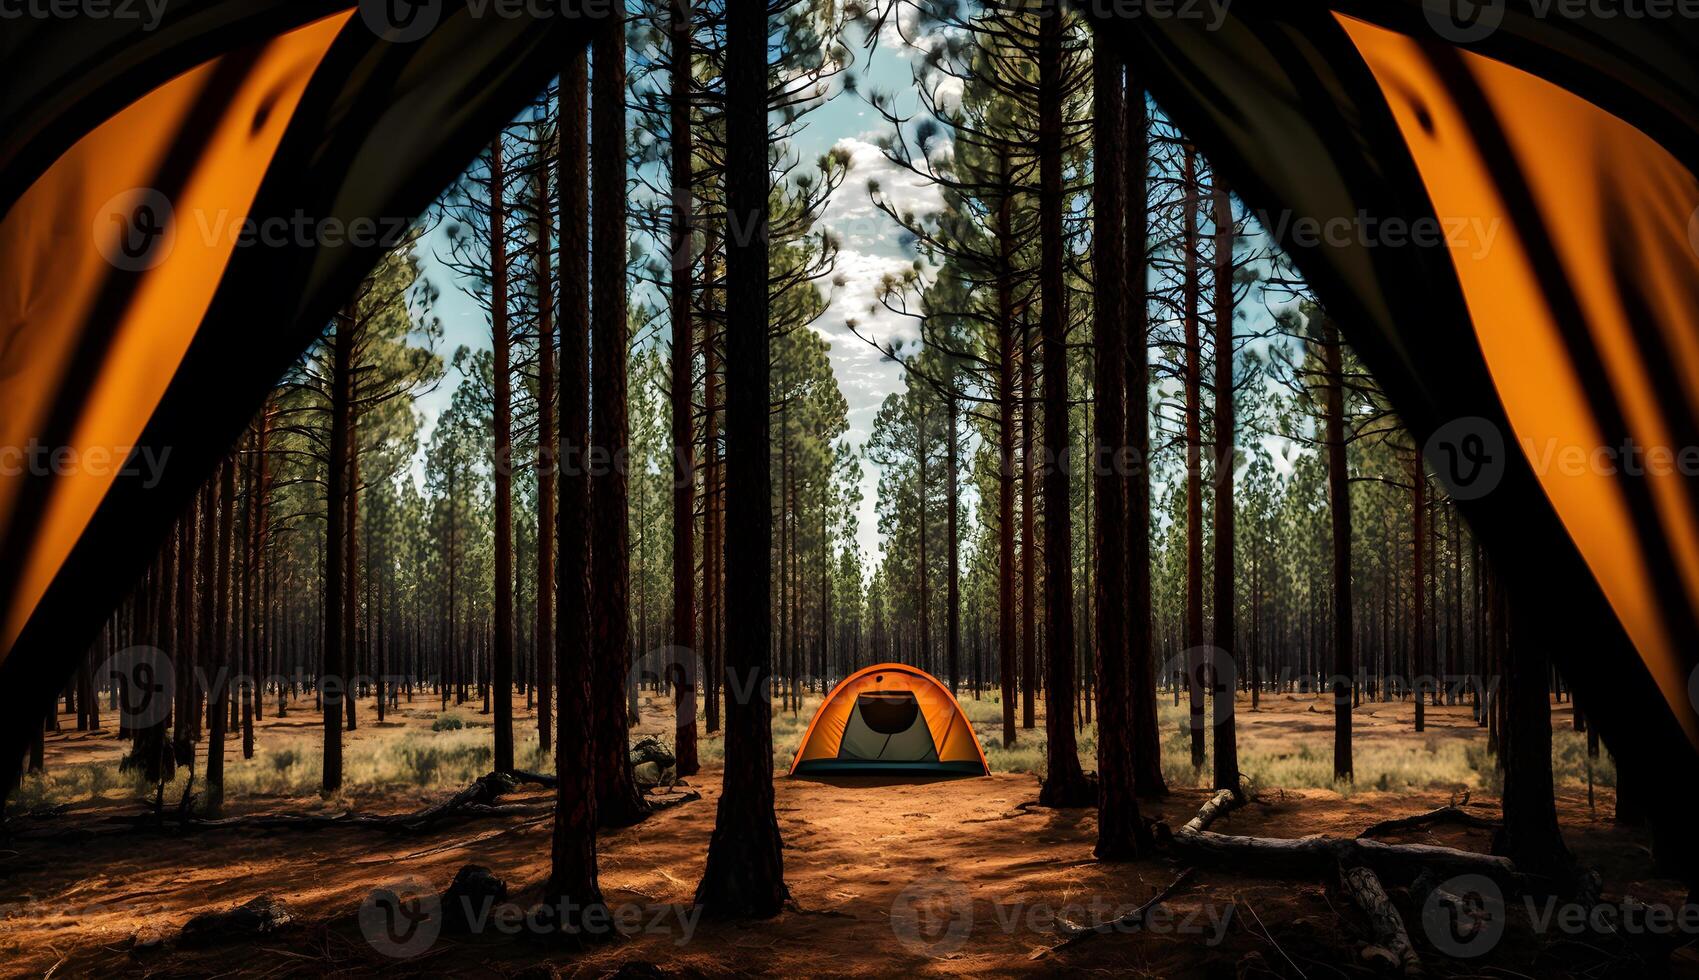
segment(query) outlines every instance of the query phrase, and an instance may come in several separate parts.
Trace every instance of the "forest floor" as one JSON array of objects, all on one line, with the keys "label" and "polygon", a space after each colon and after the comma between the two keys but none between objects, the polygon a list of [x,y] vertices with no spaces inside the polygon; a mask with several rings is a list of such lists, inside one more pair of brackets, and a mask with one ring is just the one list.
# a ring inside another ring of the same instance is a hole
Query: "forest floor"
[{"label": "forest floor", "polygon": [[[769,922],[728,924],[698,920],[690,904],[713,825],[719,786],[716,739],[707,741],[705,771],[687,782],[704,797],[599,838],[602,883],[625,938],[572,955],[494,924],[474,935],[438,935],[427,920],[416,956],[375,930],[370,894],[381,886],[405,894],[441,892],[464,864],[481,864],[506,881],[516,908],[538,900],[549,857],[549,818],[532,814],[492,816],[405,834],[352,826],[278,830],[137,828],[111,818],[139,812],[137,788],[120,778],[51,814],[15,813],[0,857],[0,961],[6,974],[74,976],[119,971],[147,976],[376,974],[573,975],[955,975],[1124,972],[1137,976],[1370,976],[1357,957],[1365,935],[1324,882],[1201,868],[1137,933],[1106,934],[1034,959],[1063,938],[1062,925],[1101,922],[1148,900],[1183,869],[1170,855],[1110,866],[1092,860],[1095,813],[1020,808],[1037,794],[1029,773],[999,772],[988,778],[921,782],[776,779],[777,805],[793,908]],[[457,709],[458,729],[443,725],[437,703],[421,698],[377,726],[369,701],[348,746],[351,790],[329,802],[293,784],[317,749],[318,721],[309,701],[261,723],[255,760],[231,762],[230,813],[406,812],[445,798],[440,782],[475,770],[488,735],[474,704]],[[1498,814],[1491,780],[1450,771],[1450,744],[1482,740],[1465,706],[1430,709],[1430,732],[1410,734],[1407,704],[1392,704],[1358,720],[1359,778],[1352,792],[1257,783],[1257,801],[1216,826],[1226,833],[1289,837],[1316,833],[1352,837],[1376,821],[1440,807],[1468,789],[1470,811],[1490,819]],[[1477,959],[1440,956],[1403,889],[1392,889],[1432,975],[1635,976],[1647,951],[1681,945],[1682,937],[1535,933],[1545,910],[1512,904],[1508,931]],[[1653,878],[1645,835],[1612,824],[1613,792],[1601,785],[1590,808],[1585,787],[1559,781],[1558,808],[1570,844],[1583,864],[1600,869],[1610,901],[1677,902],[1675,883]],[[1318,700],[1277,696],[1238,716],[1243,758],[1296,759],[1331,743],[1330,716],[1309,710]],[[192,950],[175,938],[195,914],[227,910],[262,895],[282,900],[296,920],[276,935]],[[119,744],[109,736],[67,732],[49,738],[48,773],[115,768]],[[1404,744],[1435,761],[1438,777],[1419,787],[1399,776],[1393,792],[1366,787],[1362,760],[1387,752],[1405,773]],[[1385,839],[1487,850],[1488,830],[1438,826]],[[1174,794],[1146,805],[1146,814],[1177,826],[1193,815],[1207,793],[1177,783]],[[781,773],[812,706],[774,716]],[[671,713],[659,699],[646,698],[638,731],[667,732]],[[995,705],[967,701],[983,740],[996,755]],[[438,767],[428,781],[390,770],[427,757]],[[530,786],[502,800],[546,804],[551,794]],[[35,791],[46,802],[73,790],[81,776]],[[1559,742],[1570,736],[1566,704],[1553,712]],[[1168,757],[1185,741],[1180,731],[1164,745]]]}]

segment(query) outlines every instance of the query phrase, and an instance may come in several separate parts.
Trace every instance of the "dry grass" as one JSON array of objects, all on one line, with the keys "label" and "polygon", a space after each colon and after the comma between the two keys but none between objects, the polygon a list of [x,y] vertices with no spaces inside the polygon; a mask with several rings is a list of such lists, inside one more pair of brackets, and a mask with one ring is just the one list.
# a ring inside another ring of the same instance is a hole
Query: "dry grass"
[{"label": "dry grass", "polygon": [[[1363,791],[1479,790],[1496,796],[1502,778],[1467,705],[1430,707],[1427,732],[1415,733],[1409,703],[1365,703],[1354,714],[1354,782],[1336,783],[1333,778],[1331,706],[1323,696],[1269,695],[1255,712],[1241,696],[1236,713],[1241,771],[1258,789],[1330,789],[1345,797]],[[430,791],[461,786],[491,769],[491,721],[473,701],[441,711],[436,701],[422,697],[393,711],[381,726],[369,700],[362,705],[362,725],[345,742],[345,788],[332,805],[350,805],[398,791]],[[151,797],[156,790],[117,768],[124,745],[109,734],[66,732],[49,734],[47,771],[25,777],[8,801],[9,813],[54,804]],[[284,718],[269,714],[261,721],[254,759],[242,760],[236,737],[227,748],[226,797],[310,797],[318,791],[322,769],[318,714],[308,702],[294,705]],[[1034,729],[1017,728],[1015,745],[1002,746],[1001,706],[994,694],[960,699],[994,772],[1043,774],[1046,755],[1042,700]],[[1573,731],[1569,705],[1557,705],[1553,714],[1553,772],[1559,789],[1584,790],[1590,777],[1598,787],[1614,787],[1614,768],[1606,754],[1588,765],[1585,734]],[[1187,709],[1165,697],[1159,704],[1164,774],[1171,788],[1207,788],[1210,729],[1205,728],[1206,764],[1201,770],[1191,767]],[[796,712],[774,705],[772,720],[775,769],[786,772],[822,696],[808,693]],[[534,718],[521,699],[516,705],[517,764],[522,768],[552,771],[552,754],[539,750]],[[672,738],[673,716],[670,699],[644,691],[634,732]],[[1076,730],[1081,767],[1096,769],[1095,725]],[[698,755],[705,766],[723,762],[723,739],[717,733],[701,735]],[[183,773],[164,789],[168,800],[180,797],[188,778]]]}]

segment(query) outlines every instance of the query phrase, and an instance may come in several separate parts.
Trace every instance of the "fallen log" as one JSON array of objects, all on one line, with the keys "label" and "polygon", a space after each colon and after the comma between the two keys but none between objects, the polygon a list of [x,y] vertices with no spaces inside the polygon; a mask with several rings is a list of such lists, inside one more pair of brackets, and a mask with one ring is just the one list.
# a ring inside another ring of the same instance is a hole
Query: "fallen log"
[{"label": "fallen log", "polygon": [[1380,873],[1401,881],[1411,880],[1424,869],[1433,868],[1456,873],[1477,873],[1505,882],[1515,876],[1514,866],[1507,858],[1434,845],[1416,844],[1390,844],[1368,839],[1329,838],[1320,834],[1290,839],[1226,835],[1212,832],[1190,832],[1184,829],[1172,835],[1172,846],[1197,863],[1230,864],[1246,870],[1314,876],[1324,875],[1333,864],[1368,865]]},{"label": "fallen log", "polygon": [[1217,791],[1200,809],[1197,815],[1183,826],[1181,833],[1194,832],[1204,832],[1219,817],[1242,805],[1244,799],[1227,788]]},{"label": "fallen log", "polygon": [[1340,867],[1339,874],[1340,890],[1367,918],[1376,943],[1364,950],[1365,959],[1378,962],[1407,977],[1419,976],[1422,972],[1421,962],[1411,942],[1401,915],[1394,906],[1374,871],[1366,867]]},{"label": "fallen log", "polygon": [[1376,823],[1360,833],[1359,838],[1377,837],[1386,834],[1437,824],[1455,824],[1480,829],[1499,830],[1500,822],[1470,814],[1457,805],[1452,804],[1414,815],[1386,820]]},{"label": "fallen log", "polygon": [[1348,839],[1314,835],[1297,838],[1274,838],[1228,835],[1207,830],[1212,823],[1244,802],[1230,790],[1219,790],[1203,804],[1195,818],[1167,836],[1167,843],[1197,863],[1230,863],[1239,868],[1321,877],[1337,866],[1369,866],[1378,873],[1406,882],[1428,868],[1482,874],[1504,882],[1515,878],[1515,867],[1507,858],[1435,845],[1417,844],[1389,844],[1366,838]]}]

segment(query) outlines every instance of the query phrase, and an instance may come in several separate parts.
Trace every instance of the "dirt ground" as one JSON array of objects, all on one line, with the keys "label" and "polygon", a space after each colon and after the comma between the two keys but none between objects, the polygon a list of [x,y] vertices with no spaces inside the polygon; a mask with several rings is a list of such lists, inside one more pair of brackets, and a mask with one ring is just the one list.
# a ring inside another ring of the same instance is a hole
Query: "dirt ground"
[{"label": "dirt ground", "polygon": [[[111,817],[139,812],[135,790],[114,790],[51,815],[14,817],[0,857],[0,969],[6,975],[289,976],[440,975],[977,975],[1124,973],[1136,976],[1372,976],[1358,955],[1368,933],[1323,881],[1255,876],[1235,869],[1199,869],[1141,929],[1100,935],[1053,953],[1064,926],[1103,922],[1146,901],[1184,870],[1170,855],[1110,866],[1092,860],[1095,813],[1019,807],[1037,796],[1035,777],[1022,773],[930,782],[777,779],[777,804],[793,907],[772,921],[753,923],[702,922],[689,907],[714,821],[720,771],[712,764],[688,783],[704,797],[599,838],[602,884],[623,938],[572,954],[496,923],[472,935],[433,935],[432,919],[406,943],[383,931],[372,890],[387,886],[404,895],[441,892],[464,864],[482,864],[509,884],[513,909],[536,902],[549,860],[548,820],[532,814],[469,820],[406,836],[368,828],[173,831],[119,826]],[[1534,935],[1530,916],[1514,901],[1507,932],[1478,956],[1441,956],[1403,888],[1391,889],[1431,974],[1489,976],[1641,976],[1683,939],[1608,933]],[[1259,800],[1215,828],[1230,833],[1290,837],[1316,833],[1353,837],[1373,822],[1446,804],[1454,790],[1442,787],[1399,792],[1259,789]],[[1567,839],[1583,864],[1600,869],[1609,901],[1677,902],[1676,883],[1652,878],[1648,844],[1641,833],[1612,825],[1610,791],[1601,787],[1590,809],[1584,791],[1561,790],[1558,802]],[[195,914],[226,910],[263,895],[282,900],[296,920],[276,935],[191,950],[175,939]],[[311,795],[256,795],[232,801],[227,813],[325,811],[402,812],[447,796],[437,787],[355,792],[329,803]],[[1239,714],[1242,751],[1291,750],[1331,731],[1306,700],[1269,699],[1261,712]],[[432,733],[433,700],[353,734],[350,756],[410,733],[445,738],[462,732]],[[294,739],[315,747],[317,718],[309,703],[263,723],[258,740],[274,753]],[[49,768],[117,756],[116,740],[68,731],[50,738]],[[1389,839],[1487,850],[1488,830],[1437,827]],[[1146,815],[1178,825],[1193,815],[1206,793],[1182,788],[1146,806]],[[1478,738],[1466,707],[1436,709],[1438,729],[1458,739]],[[1377,707],[1360,738],[1396,738],[1396,705]],[[1467,808],[1495,818],[1497,801],[1477,791]],[[665,729],[660,705],[646,705],[644,728]],[[548,792],[531,788],[503,801],[546,803]]]}]

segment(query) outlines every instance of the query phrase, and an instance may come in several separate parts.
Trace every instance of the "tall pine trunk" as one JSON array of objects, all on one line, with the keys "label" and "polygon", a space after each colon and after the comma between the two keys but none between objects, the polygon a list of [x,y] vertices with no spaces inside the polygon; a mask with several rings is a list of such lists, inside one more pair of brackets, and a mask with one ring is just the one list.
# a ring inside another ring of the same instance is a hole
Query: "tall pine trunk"
[{"label": "tall pine trunk", "polygon": [[[344,556],[347,544],[345,495],[349,492],[348,478],[353,331],[355,310],[345,309],[338,321],[332,343],[331,418],[327,484],[326,551],[324,573],[324,653],[321,677],[324,733],[323,738],[322,793],[332,795],[341,789],[343,774],[342,738],[345,656]],[[252,591],[251,576],[244,574],[244,633],[248,633]],[[250,714],[249,686],[243,683],[244,723]],[[256,494],[257,480],[249,479],[249,494]],[[257,472],[257,463],[250,465],[250,472]]]},{"label": "tall pine trunk", "polygon": [[1412,536],[1413,576],[1412,594],[1413,598],[1412,646],[1410,670],[1414,699],[1414,730],[1421,733],[1425,728],[1424,673],[1426,669],[1424,653],[1425,639],[1425,579],[1424,556],[1426,496],[1426,478],[1420,449],[1413,453],[1411,467],[1413,532]]},{"label": "tall pine trunk", "polygon": [[720,419],[720,378],[719,351],[714,319],[712,315],[716,262],[715,237],[711,229],[705,235],[703,260],[704,306],[711,313],[704,318],[702,342],[704,354],[704,497],[703,588],[705,671],[705,729],[711,733],[721,730],[720,694],[724,680],[722,632],[723,497],[719,445]]},{"label": "tall pine trunk", "polygon": [[728,220],[726,297],[726,412],[727,522],[736,532],[726,538],[727,685],[724,779],[705,869],[695,900],[711,915],[769,917],[781,911],[789,893],[783,881],[782,845],[774,808],[770,682],[772,522],[770,472],[768,295],[767,22],[764,4],[731,4],[726,14],[726,191]]},{"label": "tall pine trunk", "polygon": [[954,390],[955,380],[952,376],[950,383],[952,389],[946,394],[947,410],[947,542],[947,669],[952,696],[959,690],[960,678],[959,666],[960,634],[959,507],[958,501],[960,460],[958,427],[959,405]]},{"label": "tall pine trunk", "polygon": [[1069,497],[1070,434],[1068,396],[1067,310],[1063,230],[1062,89],[1063,7],[1055,0],[1040,24],[1039,70],[1041,94],[1039,127],[1041,268],[1040,275],[1044,405],[1043,476],[1047,659],[1045,692],[1046,706],[1047,769],[1039,800],[1049,806],[1089,806],[1095,794],[1079,765],[1073,719],[1075,680],[1073,657],[1075,638],[1072,569],[1072,514]]},{"label": "tall pine trunk", "polygon": [[493,416],[494,468],[494,630],[490,684],[493,700],[494,769],[502,773],[514,767],[514,743],[512,693],[513,644],[512,445],[511,341],[508,320],[508,296],[509,278],[507,270],[505,168],[501,133],[491,143],[490,183],[491,229],[491,309],[494,395]]},{"label": "tall pine trunk", "polygon": [[1238,667],[1236,627],[1234,475],[1235,413],[1233,386],[1234,360],[1232,258],[1234,234],[1229,193],[1219,172],[1211,181],[1214,231],[1215,339],[1214,392],[1215,396],[1214,509],[1215,537],[1213,597],[1213,645],[1220,651],[1212,660],[1229,675],[1213,678],[1214,787],[1239,792],[1235,712]]},{"label": "tall pine trunk", "polygon": [[[556,384],[555,380],[554,297],[551,248],[552,236],[551,201],[546,166],[537,167],[535,196],[538,224],[534,254],[538,311],[538,466],[537,597],[535,634],[537,721],[540,753],[549,753],[553,744],[553,716],[555,641],[555,537],[559,451],[555,420]],[[583,248],[582,239],[575,247]]]},{"label": "tall pine trunk", "polygon": [[691,311],[693,251],[692,211],[691,52],[691,0],[673,0],[669,28],[672,61],[671,116],[672,193],[671,210],[671,319],[672,335],[671,390],[674,492],[673,497],[673,621],[676,773],[680,776],[694,775],[699,769],[696,741],[696,698],[698,651],[695,561],[695,445],[693,388],[695,342]]},{"label": "tall pine trunk", "polygon": [[1125,415],[1127,458],[1125,547],[1127,562],[1124,630],[1128,649],[1130,716],[1136,787],[1141,796],[1162,796],[1168,791],[1162,771],[1153,659],[1150,534],[1151,530],[1148,321],[1148,125],[1144,92],[1129,60],[1127,64],[1124,106],[1125,249],[1124,260],[1129,338],[1126,354]]},{"label": "tall pine trunk", "polygon": [[210,694],[206,776],[207,790],[206,805],[208,814],[218,814],[223,802],[225,748],[228,725],[228,693],[232,679],[230,650],[231,636],[230,622],[233,557],[233,530],[236,499],[235,454],[233,449],[221,465],[218,504],[217,555],[212,587],[216,593],[212,649],[209,677],[212,685]]},{"label": "tall pine trunk", "polygon": [[1133,758],[1123,594],[1125,587],[1125,483],[1121,476],[1125,455],[1119,447],[1125,434],[1124,402],[1126,378],[1125,282],[1118,276],[1123,264],[1122,160],[1121,69],[1119,46],[1104,31],[1096,36],[1093,63],[1093,159],[1094,373],[1093,395],[1095,436],[1090,468],[1097,498],[1094,543],[1096,574],[1096,689],[1097,695],[1098,833],[1094,853],[1102,860],[1136,859],[1148,834],[1139,816]]},{"label": "tall pine trunk", "polygon": [[629,452],[628,387],[628,338],[626,275],[627,242],[625,220],[625,49],[623,16],[617,11],[598,31],[593,42],[593,98],[591,114],[592,276],[592,389],[596,396],[590,437],[597,456],[591,479],[592,632],[596,646],[594,675],[594,731],[598,818],[603,826],[629,826],[648,812],[630,773],[627,695],[631,657],[630,643],[628,474],[625,463]]},{"label": "tall pine trunk", "polygon": [[1021,648],[1022,727],[1031,730],[1036,724],[1037,654],[1037,543],[1036,520],[1038,495],[1037,430],[1035,419],[1038,404],[1034,354],[1033,331],[1029,322],[1023,322],[1021,332],[1021,446],[1022,468],[1021,493],[1021,599],[1022,621]]},{"label": "tall pine trunk", "polygon": [[1494,623],[1504,656],[1501,693],[1504,705],[1501,757],[1503,772],[1503,824],[1494,837],[1493,852],[1511,858],[1520,873],[1547,878],[1547,889],[1566,893],[1575,883],[1575,865],[1563,840],[1556,813],[1551,762],[1552,743],[1551,708],[1548,698],[1550,668],[1545,646],[1529,618],[1520,614],[1516,595],[1501,578],[1494,581]]},{"label": "tall pine trunk", "polygon": [[1019,335],[1015,321],[1013,294],[1013,271],[1012,196],[1007,158],[999,160],[1000,192],[997,213],[997,236],[999,251],[997,283],[997,326],[999,349],[997,379],[999,460],[998,483],[998,647],[1004,748],[1012,747],[1016,740],[1017,658],[1019,651],[1017,621],[1015,496],[1016,476],[1017,396],[1015,374]]},{"label": "tall pine trunk", "polygon": [[559,554],[556,595],[558,610],[555,648],[558,707],[555,757],[556,785],[548,895],[557,908],[594,908],[603,904],[598,877],[592,713],[592,659],[590,599],[590,484],[586,453],[589,447],[588,168],[585,127],[588,105],[587,55],[583,46],[568,40],[559,93],[558,141],[561,226],[559,235],[561,363],[560,406],[559,513],[555,533]]},{"label": "tall pine trunk", "polygon": [[1337,781],[1353,779],[1352,734],[1353,658],[1351,556],[1352,530],[1344,423],[1344,400],[1341,341],[1334,323],[1322,316],[1320,352],[1325,376],[1324,428],[1327,457],[1329,505],[1332,523],[1332,624],[1334,727],[1334,776]]},{"label": "tall pine trunk", "polygon": [[1186,251],[1183,295],[1185,325],[1185,359],[1186,555],[1185,638],[1191,760],[1194,769],[1201,769],[1206,762],[1204,673],[1207,668],[1203,655],[1203,536],[1201,398],[1202,353],[1201,348],[1198,209],[1200,203],[1194,150],[1189,146],[1185,150],[1182,175],[1183,243]]}]

